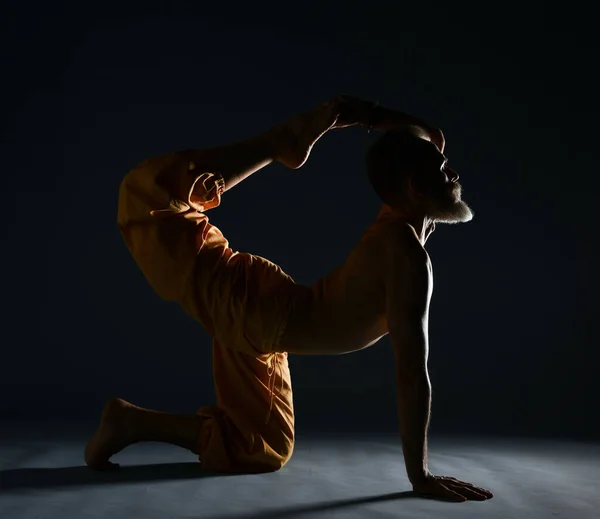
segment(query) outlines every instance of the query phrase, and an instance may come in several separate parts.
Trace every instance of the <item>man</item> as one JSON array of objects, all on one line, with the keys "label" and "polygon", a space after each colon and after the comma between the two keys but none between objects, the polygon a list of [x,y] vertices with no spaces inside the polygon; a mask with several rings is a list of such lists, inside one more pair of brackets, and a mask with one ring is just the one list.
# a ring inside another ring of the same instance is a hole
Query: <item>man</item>
[{"label": "man", "polygon": [[[458,501],[492,498],[491,492],[455,479],[435,476],[428,471],[426,438],[429,419],[431,389],[427,369],[428,343],[428,313],[432,287],[431,261],[423,246],[437,222],[469,221],[473,214],[461,199],[458,175],[445,164],[443,133],[416,118],[353,98],[341,96],[248,140],[228,146],[202,150],[188,150],[146,160],[128,174],[120,187],[118,224],[131,253],[152,287],[164,299],[177,302],[213,336],[213,369],[218,405],[201,407],[194,415],[174,415],[141,408],[120,399],[111,399],[104,408],[99,427],[85,449],[86,464],[97,470],[117,468],[108,458],[130,444],[142,441],[159,441],[181,446],[195,453],[206,468],[222,472],[252,473],[279,470],[291,457],[294,444],[294,414],[287,354],[341,354],[365,348],[389,333],[396,356],[402,445],[407,473],[416,494]],[[381,212],[342,265],[310,287],[299,285],[278,266],[262,257],[233,251],[220,231],[209,222],[205,212],[220,204],[223,194],[253,173],[275,161],[295,170],[303,165],[316,141],[330,129],[358,125],[388,132],[368,151],[367,168],[372,185],[384,202]]]}]

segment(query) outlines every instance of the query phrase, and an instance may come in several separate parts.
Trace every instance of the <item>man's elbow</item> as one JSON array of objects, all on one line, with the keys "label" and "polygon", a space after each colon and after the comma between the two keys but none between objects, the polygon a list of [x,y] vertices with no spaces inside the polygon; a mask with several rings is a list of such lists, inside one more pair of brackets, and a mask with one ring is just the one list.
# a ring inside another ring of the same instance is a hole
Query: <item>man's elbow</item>
[{"label": "man's elbow", "polygon": [[410,321],[396,327],[392,326],[390,330],[390,335],[396,362],[396,369],[398,376],[410,381],[428,378],[428,371],[427,367],[428,359],[428,342],[427,333],[420,318],[412,318]]},{"label": "man's elbow", "polygon": [[407,366],[403,364],[397,363],[396,372],[398,384],[413,387],[425,386],[430,386],[430,380],[428,370],[426,365],[420,365],[416,364]]}]

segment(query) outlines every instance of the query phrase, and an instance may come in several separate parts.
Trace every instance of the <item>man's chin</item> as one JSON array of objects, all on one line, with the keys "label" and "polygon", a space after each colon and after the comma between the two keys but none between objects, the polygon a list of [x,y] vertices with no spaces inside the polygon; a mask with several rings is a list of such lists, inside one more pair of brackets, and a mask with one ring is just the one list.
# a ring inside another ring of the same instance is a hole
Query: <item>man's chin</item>
[{"label": "man's chin", "polygon": [[460,223],[465,223],[470,221],[474,218],[474,213],[466,203],[462,201],[458,201],[446,208],[435,208],[430,216],[434,219],[435,223],[455,224]]}]

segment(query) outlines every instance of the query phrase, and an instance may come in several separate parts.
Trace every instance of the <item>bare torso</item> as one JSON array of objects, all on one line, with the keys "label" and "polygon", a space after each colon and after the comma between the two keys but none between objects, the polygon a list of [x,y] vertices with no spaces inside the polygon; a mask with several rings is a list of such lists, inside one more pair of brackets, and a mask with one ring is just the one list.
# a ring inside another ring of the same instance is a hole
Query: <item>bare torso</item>
[{"label": "bare torso", "polygon": [[366,230],[357,246],[353,248],[344,264],[309,287],[299,285],[295,308],[290,317],[280,346],[282,351],[300,354],[341,354],[359,350],[372,345],[388,333],[386,310],[386,291],[382,259],[388,250],[390,237],[395,234],[389,228],[399,224],[392,214],[383,208],[376,221]]}]

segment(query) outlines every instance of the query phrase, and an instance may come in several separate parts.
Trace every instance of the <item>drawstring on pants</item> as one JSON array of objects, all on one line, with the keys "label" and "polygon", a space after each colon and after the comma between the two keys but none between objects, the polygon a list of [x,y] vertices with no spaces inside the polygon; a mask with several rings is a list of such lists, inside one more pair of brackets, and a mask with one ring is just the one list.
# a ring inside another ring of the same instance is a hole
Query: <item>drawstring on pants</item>
[{"label": "drawstring on pants", "polygon": [[[267,361],[267,366],[268,384],[270,395],[270,407],[267,416],[265,424],[268,424],[271,414],[273,405],[274,397],[274,391],[275,379],[274,375],[278,366],[280,369],[281,387],[280,385],[279,395],[283,389],[283,374],[280,363],[281,362],[280,358],[276,352],[269,354]],[[272,361],[275,359],[275,362]]]}]

